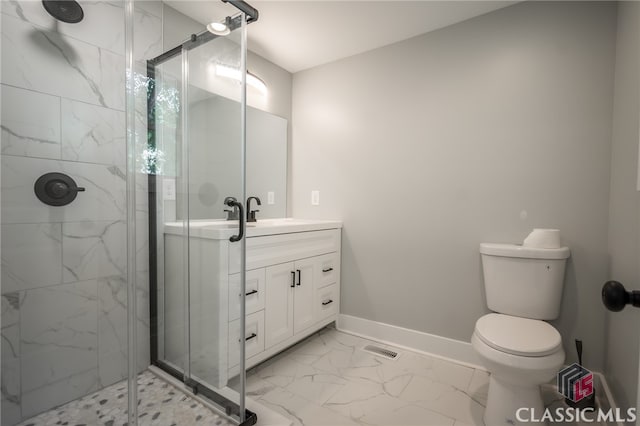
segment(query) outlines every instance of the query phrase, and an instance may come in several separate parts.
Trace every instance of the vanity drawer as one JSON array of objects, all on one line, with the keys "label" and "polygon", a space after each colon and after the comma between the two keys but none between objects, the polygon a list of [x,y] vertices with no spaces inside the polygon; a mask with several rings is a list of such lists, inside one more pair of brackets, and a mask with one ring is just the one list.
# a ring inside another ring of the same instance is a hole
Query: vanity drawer
[{"label": "vanity drawer", "polygon": [[339,313],[339,287],[337,284],[333,284],[326,287],[322,288],[316,290],[315,305],[315,318],[317,322]]},{"label": "vanity drawer", "polygon": [[[339,251],[340,247],[341,229],[331,229],[329,230],[313,231],[252,237],[246,238],[246,269],[255,269],[325,254]],[[231,244],[229,248],[229,274],[240,273],[240,244]]]},{"label": "vanity drawer", "polygon": [[[259,311],[247,316],[246,318],[244,339],[246,347],[245,352],[246,358],[249,358],[263,351],[264,351],[264,311]],[[240,350],[239,343],[241,343],[239,330],[240,326],[240,320],[238,319],[229,323],[229,343],[228,350],[229,360],[228,362],[229,368],[239,365]]]},{"label": "vanity drawer", "polygon": [[340,275],[340,261],[338,253],[332,253],[321,256],[319,256],[317,260],[317,268],[316,287],[321,288],[337,282]]},{"label": "vanity drawer", "polygon": [[[262,268],[246,272],[246,315],[265,309],[265,270]],[[240,274],[229,275],[229,321],[240,319]]]}]

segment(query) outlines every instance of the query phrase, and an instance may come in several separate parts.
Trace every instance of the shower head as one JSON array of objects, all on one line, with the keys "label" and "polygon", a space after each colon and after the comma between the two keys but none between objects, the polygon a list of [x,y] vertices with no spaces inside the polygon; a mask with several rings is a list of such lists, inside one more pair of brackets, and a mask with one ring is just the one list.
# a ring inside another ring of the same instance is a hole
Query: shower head
[{"label": "shower head", "polygon": [[78,2],[74,0],[41,0],[46,11],[57,20],[67,23],[79,23],[84,17],[84,13],[82,8]]}]

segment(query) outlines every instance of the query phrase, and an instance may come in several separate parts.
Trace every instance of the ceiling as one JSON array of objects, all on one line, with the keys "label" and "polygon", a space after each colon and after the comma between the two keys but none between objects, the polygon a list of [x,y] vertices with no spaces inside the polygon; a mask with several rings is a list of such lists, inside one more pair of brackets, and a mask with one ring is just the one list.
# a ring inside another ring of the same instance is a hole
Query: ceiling
[{"label": "ceiling", "polygon": [[[248,46],[250,50],[293,73],[387,45],[472,18],[515,3],[516,1],[372,1],[334,1],[290,0],[284,1],[248,0],[260,13],[259,20],[248,27]],[[169,0],[167,4],[203,24],[220,19],[237,11],[233,7],[220,1]]]}]

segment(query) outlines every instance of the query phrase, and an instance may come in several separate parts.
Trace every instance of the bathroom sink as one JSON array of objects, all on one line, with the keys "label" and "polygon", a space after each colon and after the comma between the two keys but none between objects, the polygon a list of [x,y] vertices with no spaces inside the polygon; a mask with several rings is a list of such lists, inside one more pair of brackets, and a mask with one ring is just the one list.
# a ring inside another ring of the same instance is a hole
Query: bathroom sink
[{"label": "bathroom sink", "polygon": [[[246,237],[252,237],[294,232],[303,232],[327,229],[342,228],[341,222],[337,221],[315,220],[291,218],[276,218],[274,219],[259,219],[255,222],[246,223]],[[227,239],[238,233],[238,221],[227,221],[222,219],[204,220],[190,220],[190,236],[196,238]],[[180,221],[165,223],[165,233],[181,236],[184,231],[183,226],[185,225]]]},{"label": "bathroom sink", "polygon": [[289,218],[277,218],[273,219],[259,219],[254,223],[247,223],[247,226],[253,225],[259,227],[287,226],[298,225],[304,225],[317,222],[317,221],[301,219]]}]

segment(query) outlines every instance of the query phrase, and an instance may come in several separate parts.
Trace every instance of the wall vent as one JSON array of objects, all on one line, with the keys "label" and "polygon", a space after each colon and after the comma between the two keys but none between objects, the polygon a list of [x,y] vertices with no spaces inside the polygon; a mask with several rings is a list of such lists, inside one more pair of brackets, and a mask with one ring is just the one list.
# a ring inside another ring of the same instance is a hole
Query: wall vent
[{"label": "wall vent", "polygon": [[394,360],[398,359],[399,353],[394,351],[377,346],[373,345],[368,345],[363,348],[364,351],[374,354],[374,355],[383,357],[387,359]]}]

